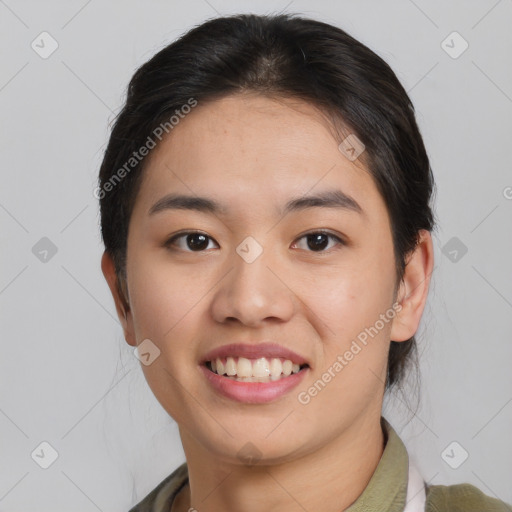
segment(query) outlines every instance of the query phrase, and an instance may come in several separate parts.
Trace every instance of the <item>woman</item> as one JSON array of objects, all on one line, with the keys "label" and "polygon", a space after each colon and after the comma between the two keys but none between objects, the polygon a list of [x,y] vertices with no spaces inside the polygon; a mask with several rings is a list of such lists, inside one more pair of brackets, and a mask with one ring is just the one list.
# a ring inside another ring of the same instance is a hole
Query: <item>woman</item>
[{"label": "woman", "polygon": [[126,104],[116,120],[100,171],[99,189],[102,232],[105,248],[101,267],[112,292],[127,342],[135,348],[148,383],[161,405],[177,422],[187,461],[130,511],[301,510],[400,511],[422,510],[511,511],[511,506],[487,496],[471,485],[427,486],[409,462],[405,447],[389,423],[381,416],[384,392],[401,381],[415,350],[415,335],[425,306],[433,263],[434,216],[430,204],[435,183],[409,98],[390,67],[373,52],[337,27],[300,17],[240,15],[207,21],[158,53],[137,71],[130,82]]}]

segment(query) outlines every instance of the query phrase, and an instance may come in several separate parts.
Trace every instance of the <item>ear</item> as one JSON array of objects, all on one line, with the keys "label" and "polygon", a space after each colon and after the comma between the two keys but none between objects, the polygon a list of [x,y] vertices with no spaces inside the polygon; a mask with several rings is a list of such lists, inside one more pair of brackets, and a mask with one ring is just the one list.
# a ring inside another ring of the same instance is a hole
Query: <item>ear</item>
[{"label": "ear", "polygon": [[411,338],[417,331],[427,299],[431,275],[433,270],[434,257],[433,248],[433,244],[430,232],[421,229],[418,243],[408,260],[396,299],[402,308],[396,315],[393,321],[390,337],[391,341],[405,341]]},{"label": "ear", "polygon": [[119,281],[115,270],[115,266],[111,256],[106,250],[101,257],[101,269],[111,291],[115,304],[117,313],[121,323],[124,332],[124,336],[127,343],[132,346],[136,347],[136,340],[134,332],[132,315],[129,304],[122,291],[121,283]]}]

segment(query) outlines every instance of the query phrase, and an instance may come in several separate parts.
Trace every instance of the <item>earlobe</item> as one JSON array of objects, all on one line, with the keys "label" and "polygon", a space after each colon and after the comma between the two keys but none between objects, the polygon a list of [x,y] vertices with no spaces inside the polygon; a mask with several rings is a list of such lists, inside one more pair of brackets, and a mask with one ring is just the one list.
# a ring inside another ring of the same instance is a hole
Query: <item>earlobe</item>
[{"label": "earlobe", "polygon": [[113,260],[110,254],[106,250],[101,257],[101,268],[113,297],[117,313],[123,329],[126,342],[132,346],[136,346],[135,336],[133,330],[133,325],[131,312],[127,300],[122,292],[121,287],[116,272]]},{"label": "earlobe", "polygon": [[433,245],[430,232],[421,229],[418,244],[409,258],[405,269],[404,274],[397,296],[397,302],[401,304],[401,309],[394,319],[391,330],[390,339],[397,342],[409,340],[417,331],[427,299],[431,275],[433,270],[434,255],[433,254]]}]

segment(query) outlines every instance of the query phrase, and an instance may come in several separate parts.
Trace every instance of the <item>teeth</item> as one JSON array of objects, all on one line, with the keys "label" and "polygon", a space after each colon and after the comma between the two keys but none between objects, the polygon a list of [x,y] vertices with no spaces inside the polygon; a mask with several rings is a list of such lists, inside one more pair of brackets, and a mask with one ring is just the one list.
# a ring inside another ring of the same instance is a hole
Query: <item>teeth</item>
[{"label": "teeth", "polygon": [[[252,373],[252,366],[251,361],[245,358],[239,358],[236,370],[236,375],[239,377],[249,377],[253,376]],[[219,361],[219,359],[216,360]]]},{"label": "teeth", "polygon": [[282,371],[282,364],[280,360],[281,359],[274,358],[272,360],[271,358],[270,369],[270,373],[271,377],[278,377],[281,375]]},{"label": "teeth", "polygon": [[237,366],[233,358],[228,356],[227,361],[225,367],[225,371],[228,376],[233,376],[237,374]]},{"label": "teeth", "polygon": [[238,381],[253,382],[265,382],[274,381],[300,371],[300,365],[292,363],[292,360],[284,360],[277,358],[268,359],[263,357],[258,359],[253,360],[242,357],[228,357],[225,359],[218,358],[210,362],[212,371],[220,375],[226,375]]},{"label": "teeth", "polygon": [[268,377],[270,372],[269,367],[269,363],[267,359],[265,358],[258,358],[252,365],[252,376],[257,377]]}]

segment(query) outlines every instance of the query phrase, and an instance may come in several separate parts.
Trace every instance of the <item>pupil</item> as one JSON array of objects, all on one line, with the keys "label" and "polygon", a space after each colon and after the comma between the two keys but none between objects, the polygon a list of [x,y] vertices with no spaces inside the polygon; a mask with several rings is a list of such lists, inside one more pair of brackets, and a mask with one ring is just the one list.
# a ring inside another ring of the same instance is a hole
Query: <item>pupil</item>
[{"label": "pupil", "polygon": [[[308,247],[311,249],[321,249],[325,248],[328,244],[328,239],[327,235],[320,233],[316,234],[310,235],[308,237]],[[313,239],[314,240],[313,244],[309,244],[309,240]],[[321,243],[316,243],[319,242]]]},{"label": "pupil", "polygon": [[187,238],[187,242],[189,246],[190,249],[195,250],[200,250],[205,248],[208,244],[207,238],[205,235],[201,234],[190,234]]}]

